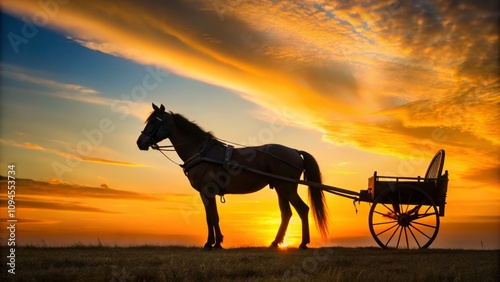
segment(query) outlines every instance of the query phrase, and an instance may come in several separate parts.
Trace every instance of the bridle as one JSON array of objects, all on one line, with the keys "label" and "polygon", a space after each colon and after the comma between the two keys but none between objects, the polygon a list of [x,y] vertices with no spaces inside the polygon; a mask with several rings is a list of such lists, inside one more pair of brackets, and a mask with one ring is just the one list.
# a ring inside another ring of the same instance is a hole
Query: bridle
[{"label": "bridle", "polygon": [[164,153],[164,151],[170,152],[175,151],[175,147],[174,145],[170,145],[160,146],[158,144],[159,141],[155,141],[155,137],[163,124],[163,130],[165,133],[165,139],[169,138],[166,121],[167,117],[167,113],[163,112],[163,119],[157,116],[156,118],[159,122],[156,123],[153,128],[150,132],[141,131],[141,135],[142,134],[148,137],[152,140],[152,144],[150,146],[151,148],[160,152],[161,153],[169,160],[173,163],[181,167],[183,165],[173,160]]},{"label": "bridle", "polygon": [[157,148],[158,146],[157,142],[158,143],[155,139],[155,137],[163,124],[163,129],[165,133],[165,139],[169,138],[168,137],[168,134],[166,122],[166,114],[164,111],[163,115],[164,113],[163,119],[157,116],[156,118],[159,122],[156,123],[152,126],[154,126],[150,132],[147,132],[144,130],[140,133],[150,138],[153,142],[151,146],[154,150],[156,146]]}]

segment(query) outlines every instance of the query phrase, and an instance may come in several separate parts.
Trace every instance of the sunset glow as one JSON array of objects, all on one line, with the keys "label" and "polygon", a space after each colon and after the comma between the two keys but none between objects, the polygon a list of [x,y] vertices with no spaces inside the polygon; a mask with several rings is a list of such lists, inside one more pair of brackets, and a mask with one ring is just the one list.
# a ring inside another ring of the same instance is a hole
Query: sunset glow
[{"label": "sunset glow", "polygon": [[[39,245],[106,244],[112,245],[173,244],[202,246],[206,239],[205,214],[201,200],[180,169],[155,151],[139,151],[135,143],[153,103],[164,104],[167,110],[180,113],[220,138],[247,145],[277,143],[309,152],[318,160],[325,183],[355,191],[367,189],[368,178],[376,171],[381,175],[423,176],[433,155],[440,149],[446,150],[445,168],[450,174],[446,210],[434,248],[500,248],[500,102],[498,1],[410,1],[204,1],[200,0],[138,1],[30,0],[22,1],[1,1],[1,18],[0,175],[7,176],[7,165],[16,164],[17,190],[18,243]],[[218,203],[225,247],[266,246],[272,242],[281,222],[276,191],[267,188],[250,195],[226,195],[226,204]],[[357,214],[351,200],[328,194],[330,236],[323,241],[310,217],[311,246],[377,246],[368,229],[369,203],[360,203]],[[282,248],[298,246],[301,239],[301,222],[295,210]],[[0,216],[3,228],[7,218],[5,179],[1,181]],[[308,199],[305,186],[298,189],[303,200]],[[176,161],[181,161],[173,152],[168,155]],[[6,234],[1,232],[3,245]]]}]

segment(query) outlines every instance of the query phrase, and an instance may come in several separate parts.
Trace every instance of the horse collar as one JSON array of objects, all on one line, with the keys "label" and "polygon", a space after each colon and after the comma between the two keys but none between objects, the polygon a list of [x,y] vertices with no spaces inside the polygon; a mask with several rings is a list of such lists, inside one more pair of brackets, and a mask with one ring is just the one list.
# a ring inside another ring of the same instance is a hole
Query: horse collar
[{"label": "horse collar", "polygon": [[202,146],[200,152],[199,152],[195,154],[187,160],[186,160],[184,164],[180,165],[183,169],[185,175],[187,176],[190,169],[192,168],[199,163],[203,161],[202,159],[206,154],[217,142],[216,140],[212,139],[205,141]]}]

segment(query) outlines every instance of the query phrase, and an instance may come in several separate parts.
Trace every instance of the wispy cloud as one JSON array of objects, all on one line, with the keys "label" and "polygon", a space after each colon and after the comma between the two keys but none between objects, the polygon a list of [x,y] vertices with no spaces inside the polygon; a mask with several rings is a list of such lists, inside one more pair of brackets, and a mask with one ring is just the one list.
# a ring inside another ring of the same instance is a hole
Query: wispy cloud
[{"label": "wispy cloud", "polygon": [[0,144],[1,144],[14,147],[27,149],[43,151],[46,151],[46,149],[41,146],[29,142],[25,142],[21,143],[10,140],[0,139]]},{"label": "wispy cloud", "polygon": [[[4,78],[17,80],[37,85],[47,89],[44,91],[38,91],[40,94],[81,103],[106,107],[111,109],[112,105],[119,104],[128,103],[131,101],[122,101],[118,99],[109,98],[97,91],[84,86],[74,84],[70,84],[44,78],[43,75],[32,70],[4,64],[1,64],[2,69],[1,74]],[[136,102],[135,100],[133,107],[134,111],[130,111],[130,108],[119,107],[113,108],[113,112],[117,111],[117,114],[123,114],[130,115],[138,119],[143,120],[146,113],[150,112],[150,104],[145,102]]]},{"label": "wispy cloud", "polygon": [[[52,179],[44,181],[37,181],[30,179],[20,179],[16,179],[18,186],[23,187],[23,196],[28,197],[49,197],[47,198],[62,197],[67,199],[74,198],[88,198],[111,199],[119,200],[120,199],[131,199],[153,201],[158,201],[162,199],[160,196],[155,196],[133,192],[116,189],[86,186],[76,183],[70,183],[56,179]],[[0,177],[0,182],[5,182],[7,178],[1,179]]]},{"label": "wispy cloud", "polygon": [[80,85],[72,84],[68,84],[46,79],[30,76],[26,74],[2,70],[1,75],[9,78],[14,79],[21,81],[35,84],[47,87],[74,92],[81,94],[88,95],[98,94],[97,91]]},{"label": "wispy cloud", "polygon": [[76,153],[66,151],[66,152],[56,149],[49,148],[45,148],[39,145],[28,142],[24,142],[22,143],[11,140],[1,139],[0,137],[0,144],[8,146],[26,149],[48,152],[62,157],[85,162],[96,163],[108,165],[126,166],[133,167],[145,167],[145,165],[141,164],[123,161],[113,160],[103,158],[88,156],[82,156]]},{"label": "wispy cloud", "polygon": [[[18,197],[17,204],[25,209],[30,209],[45,210],[43,209],[62,211],[92,212],[105,213],[115,213],[117,212],[110,211],[95,207],[87,206],[81,203],[77,203],[64,201],[52,201],[42,200],[38,198],[32,199],[25,197]],[[0,203],[5,206],[8,202],[0,200]]]},{"label": "wispy cloud", "polygon": [[144,167],[145,165],[134,163],[121,161],[111,160],[101,158],[93,157],[82,157],[81,159],[84,161],[88,162],[92,162],[96,163],[112,165],[124,166],[139,167]]},{"label": "wispy cloud", "polygon": [[[17,218],[17,223],[20,224],[44,224],[42,225],[50,224],[54,224],[58,223],[58,221],[50,220],[44,220],[29,218],[24,218],[20,217],[22,218]],[[8,218],[0,218],[0,221],[3,222],[7,222]]]}]

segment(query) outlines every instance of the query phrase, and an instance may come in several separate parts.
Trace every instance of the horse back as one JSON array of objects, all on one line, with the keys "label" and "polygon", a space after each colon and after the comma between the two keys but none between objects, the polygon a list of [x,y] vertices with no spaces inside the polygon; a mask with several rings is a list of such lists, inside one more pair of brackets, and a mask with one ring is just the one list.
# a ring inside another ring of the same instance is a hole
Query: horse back
[{"label": "horse back", "polygon": [[296,149],[291,148],[278,144],[267,144],[259,146],[239,148],[235,150],[233,161],[243,166],[246,166],[266,172],[289,177],[296,177],[298,172],[299,177],[303,169],[303,160],[302,158]]}]

